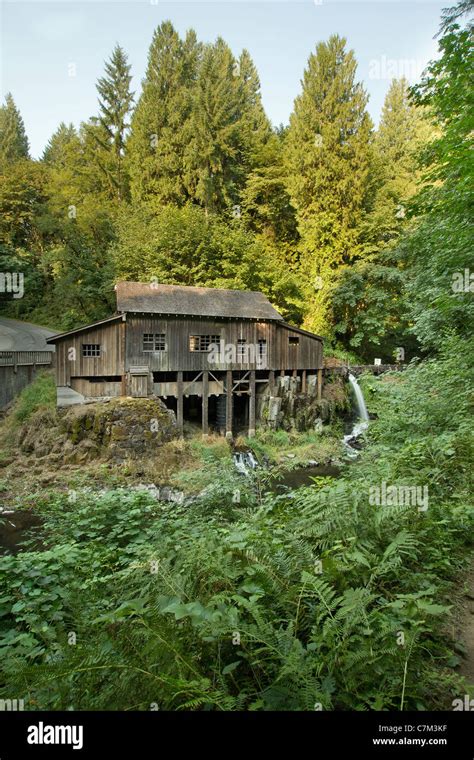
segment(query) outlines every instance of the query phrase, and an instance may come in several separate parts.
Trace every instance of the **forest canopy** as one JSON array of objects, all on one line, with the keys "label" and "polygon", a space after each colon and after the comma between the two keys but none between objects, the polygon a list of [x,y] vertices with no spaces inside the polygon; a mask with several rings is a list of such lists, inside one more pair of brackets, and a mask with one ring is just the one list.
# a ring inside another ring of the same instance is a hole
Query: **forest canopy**
[{"label": "forest canopy", "polygon": [[469,176],[472,171],[472,125],[469,114],[472,97],[472,48],[465,13],[471,3],[445,13],[439,44],[441,56],[426,68],[420,83],[411,88],[403,77],[390,82],[377,129],[367,111],[368,95],[358,77],[357,62],[347,40],[337,35],[317,43],[307,62],[288,126],[273,127],[263,109],[258,72],[247,50],[233,52],[222,38],[204,45],[190,29],[182,39],[169,20],[162,23],[153,33],[146,72],[139,92],[131,92],[131,65],[125,51],[117,44],[97,81],[98,110],[78,127],[61,122],[38,161],[30,157],[25,125],[11,93],[0,107],[0,269],[24,274],[25,297],[15,300],[2,293],[1,308],[4,314],[65,330],[111,314],[115,308],[113,287],[116,279],[158,280],[167,283],[262,290],[288,321],[325,336],[328,346],[372,362],[375,354],[390,362],[397,346],[405,346],[409,357],[437,346],[441,332],[465,335],[472,329],[473,309],[470,286],[453,291],[452,281],[468,268],[471,238]]}]

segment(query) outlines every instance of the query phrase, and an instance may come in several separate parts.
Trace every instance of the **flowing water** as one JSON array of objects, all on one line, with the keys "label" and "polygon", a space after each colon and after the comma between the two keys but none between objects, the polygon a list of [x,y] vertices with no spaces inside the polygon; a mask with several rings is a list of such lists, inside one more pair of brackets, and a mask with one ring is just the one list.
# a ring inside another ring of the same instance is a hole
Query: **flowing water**
[{"label": "flowing water", "polygon": [[362,391],[354,375],[349,374],[349,381],[353,394],[357,418],[353,425],[352,430],[344,436],[343,440],[346,450],[347,455],[351,458],[355,458],[358,454],[357,450],[351,446],[351,442],[353,442],[367,429],[369,422],[369,416]]},{"label": "flowing water", "polygon": [[252,452],[249,450],[242,452],[235,452],[233,456],[234,463],[236,468],[238,472],[245,475],[249,475],[249,470],[255,469],[258,465],[258,463]]},{"label": "flowing water", "polygon": [[[348,433],[344,436],[343,441],[347,457],[352,459],[358,457],[358,452],[354,445],[360,435],[367,429],[369,422],[369,416],[362,391],[354,375],[350,374],[348,378],[352,391],[356,416]],[[313,477],[339,477],[339,467],[332,465],[320,465],[312,464],[306,467],[298,467],[285,473],[271,485],[271,490],[278,492],[284,488],[294,489],[302,486],[311,485]],[[251,471],[260,466],[251,450],[234,452],[233,459],[237,471],[243,475],[249,476]]]}]

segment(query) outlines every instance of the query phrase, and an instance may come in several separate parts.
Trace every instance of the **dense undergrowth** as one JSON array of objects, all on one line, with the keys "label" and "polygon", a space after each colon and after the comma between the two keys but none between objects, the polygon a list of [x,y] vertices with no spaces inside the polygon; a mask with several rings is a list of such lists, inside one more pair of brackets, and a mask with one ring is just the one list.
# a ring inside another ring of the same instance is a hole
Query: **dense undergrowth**
[{"label": "dense undergrowth", "polygon": [[[472,401],[467,390],[472,385],[471,346],[452,343],[437,360],[410,367],[405,373],[365,382],[369,404],[380,416],[370,427],[369,442],[358,463],[336,481],[323,480],[289,495],[266,494],[248,482],[239,491],[226,473],[192,505],[156,504],[147,493],[117,488],[99,496],[80,492],[75,500],[62,493],[40,500],[36,508],[43,515],[42,548],[0,558],[0,620],[2,672],[0,698],[23,698],[28,709],[132,709],[289,710],[340,709],[450,709],[452,700],[470,689],[455,672],[459,659],[446,632],[452,587],[460,583],[472,539],[472,499],[469,495],[473,442],[470,420]],[[368,489],[383,482],[429,487],[429,509],[422,511],[413,506],[372,506]]]}]

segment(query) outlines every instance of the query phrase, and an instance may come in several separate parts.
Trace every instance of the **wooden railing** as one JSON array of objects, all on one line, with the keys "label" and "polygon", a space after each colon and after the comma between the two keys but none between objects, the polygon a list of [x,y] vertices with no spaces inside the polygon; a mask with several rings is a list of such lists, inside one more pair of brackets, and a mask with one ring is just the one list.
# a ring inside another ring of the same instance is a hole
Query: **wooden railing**
[{"label": "wooden railing", "polygon": [[12,366],[37,365],[50,365],[53,361],[53,352],[49,351],[0,351],[0,366]]}]

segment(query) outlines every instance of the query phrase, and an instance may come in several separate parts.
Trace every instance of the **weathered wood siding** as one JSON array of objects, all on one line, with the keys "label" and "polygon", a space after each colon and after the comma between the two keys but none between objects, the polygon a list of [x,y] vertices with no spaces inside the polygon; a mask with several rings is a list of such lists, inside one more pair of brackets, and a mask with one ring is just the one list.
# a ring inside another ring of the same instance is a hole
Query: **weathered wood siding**
[{"label": "weathered wood siding", "polygon": [[71,380],[71,388],[86,397],[107,397],[105,396],[115,397],[121,395],[122,381],[110,382],[92,382],[83,378],[73,378]]},{"label": "weathered wood siding", "polygon": [[[263,369],[315,369],[322,366],[322,342],[290,330],[276,323],[261,322],[171,318],[165,319],[159,316],[148,315],[142,316],[128,314],[126,325],[126,352],[125,371],[134,366],[147,364],[152,372],[212,370],[213,371]],[[247,345],[257,345],[259,340],[266,340],[267,358],[266,365],[261,365],[254,362],[238,362],[230,364],[226,362],[210,363],[206,352],[193,352],[189,350],[189,335],[219,335],[223,344],[236,346],[239,339],[245,340]],[[145,333],[165,335],[166,351],[143,352],[143,337]],[[298,339],[298,345],[291,345],[289,341],[290,335]]]},{"label": "weathered wood siding", "polygon": [[[117,383],[119,375],[124,381],[121,392],[132,392],[135,396],[145,393],[144,380],[134,380],[132,391],[129,373],[131,369],[141,367],[153,372],[198,372],[205,370],[213,372],[261,369],[266,370],[314,370],[323,366],[322,342],[274,322],[211,320],[192,318],[165,318],[151,315],[140,316],[128,314],[126,322],[115,322],[94,327],[82,332],[70,335],[57,341],[57,386],[70,386],[82,393],[91,390],[87,395],[103,395],[100,388],[90,388],[80,382],[81,378],[105,377],[118,378],[113,387],[120,393]],[[243,361],[237,356],[234,364],[225,360],[225,346],[237,346],[239,340],[246,340],[246,346],[257,347],[259,339],[266,341],[266,362]],[[224,352],[223,360],[211,364],[208,352],[189,351],[189,339],[190,335],[219,335]],[[166,350],[149,352],[143,350],[143,337],[145,333],[165,335]],[[83,344],[100,344],[100,357],[87,357],[82,355]],[[126,387],[124,375],[129,376]],[[298,343],[290,343],[291,336]]]},{"label": "weathered wood siding", "polygon": [[[80,378],[122,375],[124,362],[121,332],[126,324],[121,321],[92,328],[86,331],[71,335],[57,342],[56,346],[57,366],[57,386],[67,386],[71,384],[71,378]],[[100,344],[101,352],[99,357],[82,357],[82,344]]]},{"label": "weathered wood siding", "polygon": [[[287,370],[300,369],[313,370],[322,367],[323,363],[323,345],[321,341],[285,327],[282,325],[276,325],[276,334],[274,364],[270,369],[283,369]],[[298,340],[297,344],[291,344],[289,338],[291,337]]]}]

